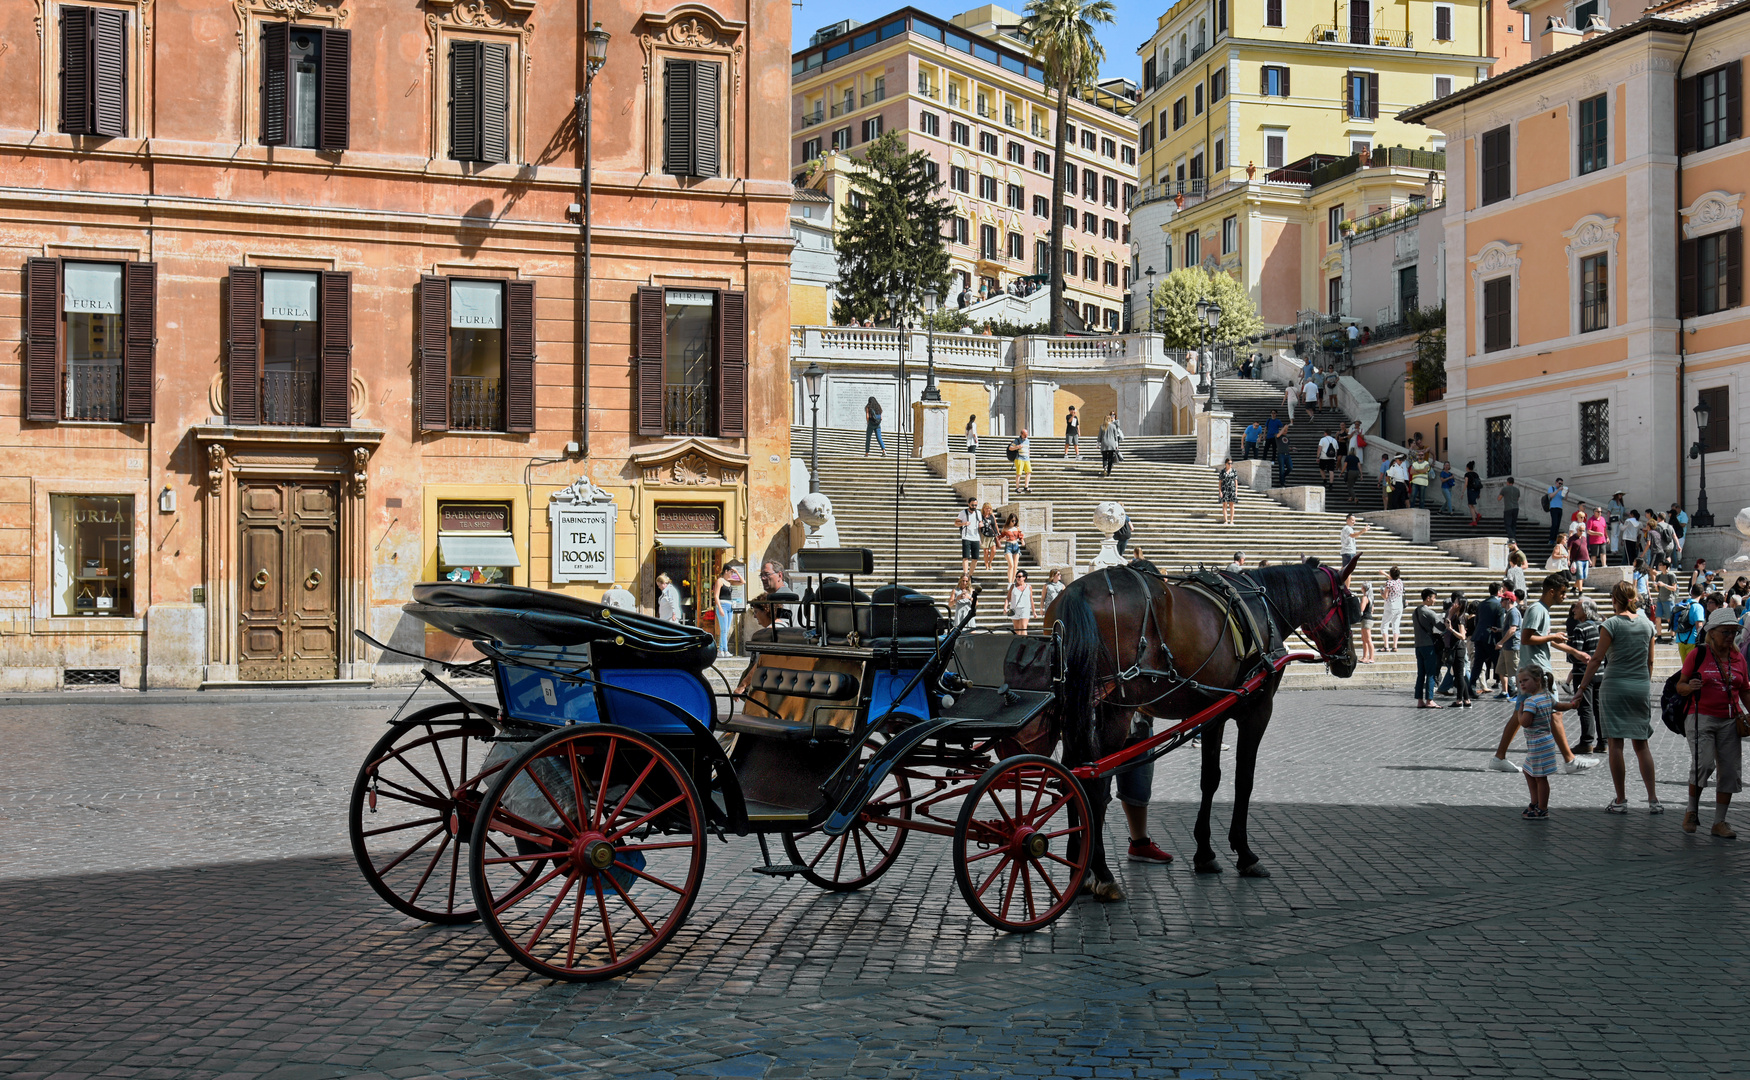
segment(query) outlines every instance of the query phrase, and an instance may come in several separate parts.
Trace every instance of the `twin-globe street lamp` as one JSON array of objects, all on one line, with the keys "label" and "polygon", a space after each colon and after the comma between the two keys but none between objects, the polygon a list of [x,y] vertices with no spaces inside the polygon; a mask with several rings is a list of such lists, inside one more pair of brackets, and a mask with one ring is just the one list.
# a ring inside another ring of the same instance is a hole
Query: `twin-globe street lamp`
[{"label": "twin-globe street lamp", "polygon": [[810,482],[809,493],[818,493],[818,403],[821,391],[821,382],[825,371],[812,360],[802,374],[806,392],[811,405],[811,431]]},{"label": "twin-globe street lamp", "polygon": [[1222,309],[1216,302],[1200,298],[1196,305],[1196,310],[1204,345],[1201,356],[1202,360],[1201,369],[1208,381],[1209,391],[1205,407],[1206,412],[1218,412],[1222,407],[1216,388],[1215,367],[1209,347],[1222,316]]},{"label": "twin-globe street lamp", "polygon": [[1705,431],[1710,419],[1710,411],[1705,401],[1698,393],[1697,402],[1692,410],[1696,419],[1697,437],[1690,451],[1690,457],[1700,460],[1700,483],[1696,506],[1696,512],[1691,521],[1692,526],[1696,528],[1708,528],[1714,526],[1714,518],[1708,508],[1706,486],[1705,457],[1707,452]]}]

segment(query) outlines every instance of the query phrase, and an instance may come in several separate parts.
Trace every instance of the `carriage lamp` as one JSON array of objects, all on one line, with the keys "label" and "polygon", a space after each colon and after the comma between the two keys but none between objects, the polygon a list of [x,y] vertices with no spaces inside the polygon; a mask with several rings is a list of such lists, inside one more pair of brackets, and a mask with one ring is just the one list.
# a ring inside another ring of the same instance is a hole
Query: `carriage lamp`
[{"label": "carriage lamp", "polygon": [[821,381],[825,371],[815,362],[811,361],[802,374],[806,393],[811,403],[811,422],[810,493],[818,493],[818,402],[821,391]]},{"label": "carriage lamp", "polygon": [[923,305],[926,316],[927,346],[927,358],[928,364],[926,385],[921,395],[922,400],[931,402],[940,401],[941,397],[935,381],[933,361],[933,318],[941,294],[933,287],[926,287],[922,294]]},{"label": "carriage lamp", "polygon": [[1692,525],[1697,528],[1708,528],[1714,526],[1714,519],[1708,507],[1706,484],[1705,458],[1707,451],[1705,432],[1710,419],[1710,411],[1706,402],[1698,393],[1697,402],[1692,410],[1696,420],[1697,438],[1691,449],[1691,457],[1698,459],[1700,463],[1699,486],[1695,513],[1692,519]]},{"label": "carriage lamp", "polygon": [[607,48],[611,35],[602,29],[601,21],[596,21],[592,29],[586,33],[587,68],[592,76],[606,61]]}]

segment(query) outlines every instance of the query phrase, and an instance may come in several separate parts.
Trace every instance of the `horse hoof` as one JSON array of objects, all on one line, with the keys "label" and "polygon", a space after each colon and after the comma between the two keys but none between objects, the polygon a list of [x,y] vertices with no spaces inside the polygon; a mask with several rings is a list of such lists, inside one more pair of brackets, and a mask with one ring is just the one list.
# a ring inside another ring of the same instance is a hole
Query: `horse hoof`
[{"label": "horse hoof", "polygon": [[1223,872],[1222,866],[1211,858],[1210,860],[1199,860],[1195,862],[1194,867],[1195,873],[1200,874],[1219,874]]},{"label": "horse hoof", "polygon": [[1096,883],[1092,888],[1092,894],[1097,901],[1103,903],[1121,902],[1127,899],[1127,894],[1120,884],[1115,881]]},{"label": "horse hoof", "polygon": [[1272,875],[1259,861],[1254,862],[1239,869],[1240,877],[1249,878],[1268,878]]}]

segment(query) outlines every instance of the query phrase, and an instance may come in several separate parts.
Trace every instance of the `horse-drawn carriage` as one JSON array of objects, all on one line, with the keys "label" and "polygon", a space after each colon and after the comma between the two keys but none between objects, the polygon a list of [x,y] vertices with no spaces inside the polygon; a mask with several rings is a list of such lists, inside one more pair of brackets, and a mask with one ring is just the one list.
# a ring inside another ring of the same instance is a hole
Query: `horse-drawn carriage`
[{"label": "horse-drawn carriage", "polygon": [[[804,572],[845,574],[848,583],[827,579],[793,625],[751,642],[752,664],[736,688],[708,684],[716,647],[708,633],[556,593],[504,586],[420,584],[406,610],[428,625],[474,642],[484,661],[437,665],[447,672],[492,676],[497,702],[474,702],[426,668],[453,701],[394,718],[360,770],[349,807],[353,851],[368,882],[391,906],[430,923],[482,921],[506,952],[530,969],[556,979],[591,981],[630,972],[679,932],[701,888],[708,835],[756,835],[765,859],[755,872],[803,878],[824,890],[852,890],[873,882],[892,866],[913,831],[949,837],[958,888],[983,921],[1011,933],[1041,929],[1067,911],[1099,855],[1104,782],[1113,772],[1167,752],[1292,660],[1318,657],[1283,652],[1241,685],[1158,735],[1072,768],[1048,755],[1059,739],[1066,687],[1088,689],[1097,676],[1099,640],[1080,642],[1079,672],[1058,635],[1020,636],[946,627],[930,599],[894,583],[863,596],[854,576],[874,569],[866,549],[804,552]],[[787,862],[773,863],[768,837],[778,836]]]}]

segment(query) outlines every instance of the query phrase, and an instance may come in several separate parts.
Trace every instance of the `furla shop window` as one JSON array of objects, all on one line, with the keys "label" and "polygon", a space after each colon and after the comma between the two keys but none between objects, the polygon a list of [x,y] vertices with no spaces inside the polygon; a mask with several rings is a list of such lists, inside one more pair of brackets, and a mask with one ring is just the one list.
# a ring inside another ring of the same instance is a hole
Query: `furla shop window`
[{"label": "furla shop window", "polygon": [[148,423],[152,421],[156,333],[155,310],[155,264],[140,262],[120,263],[37,258],[28,260],[25,267],[24,388],[26,421],[82,421]]},{"label": "furla shop window", "polygon": [[231,424],[344,427],[350,418],[350,273],[322,271],[268,270],[256,267],[233,267],[229,274],[225,304],[227,319],[226,399],[228,420]]},{"label": "furla shop window", "polygon": [[534,284],[526,279],[475,279],[455,277],[422,277],[419,287],[419,417],[422,430],[533,432],[534,428],[533,385],[534,345]]},{"label": "furla shop window", "polygon": [[50,494],[49,500],[53,549],[52,615],[58,617],[132,617],[134,613],[134,533],[133,496]]}]

